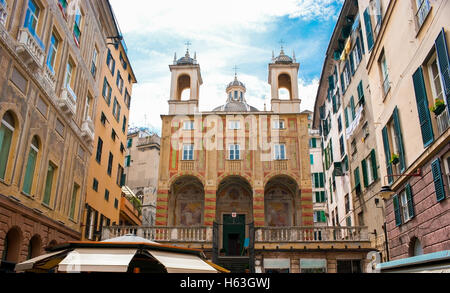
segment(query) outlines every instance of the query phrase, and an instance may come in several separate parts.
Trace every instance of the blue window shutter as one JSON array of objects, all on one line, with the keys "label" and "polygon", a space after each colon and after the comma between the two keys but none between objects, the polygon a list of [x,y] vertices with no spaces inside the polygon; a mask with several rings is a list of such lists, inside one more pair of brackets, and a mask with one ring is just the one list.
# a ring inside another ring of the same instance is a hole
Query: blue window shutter
[{"label": "blue window shutter", "polygon": [[399,108],[395,107],[393,116],[394,124],[394,130],[398,140],[400,161],[401,173],[405,172],[406,166],[406,165],[404,153],[404,148],[402,134],[399,116],[398,109]]},{"label": "blue window shutter", "polygon": [[388,138],[388,134],[387,127],[384,127],[382,131],[383,140],[385,156],[386,158],[386,164],[387,168],[388,180],[389,184],[393,183],[393,177],[389,175],[393,175],[393,171],[392,166],[390,162],[391,158],[390,147]]},{"label": "blue window shutter", "polygon": [[398,195],[394,195],[393,200],[394,210],[396,226],[400,226],[402,224],[402,220],[400,211],[399,200]]},{"label": "blue window shutter", "polygon": [[446,198],[444,186],[441,169],[440,163],[440,159],[436,159],[436,160],[432,162],[431,166],[435,188],[436,195],[437,197],[437,201],[440,201]]},{"label": "blue window shutter", "polygon": [[406,190],[407,199],[408,211],[410,216],[412,219],[415,215],[414,210],[414,204],[412,192],[411,186],[408,184],[407,183]]},{"label": "blue window shutter", "polygon": [[419,118],[422,135],[424,147],[428,146],[433,142],[434,138],[431,119],[428,103],[427,92],[426,94],[425,84],[424,80],[422,67],[419,67],[417,71],[413,74],[413,80],[415,92]]},{"label": "blue window shutter", "polygon": [[372,27],[369,11],[369,8],[367,8],[364,12],[364,20],[365,24],[367,41],[368,45],[368,51],[369,51],[373,48],[374,42]]},{"label": "blue window shutter", "polygon": [[442,82],[444,86],[444,92],[446,97],[448,113],[450,113],[450,63],[447,44],[445,35],[445,31],[443,28],[437,39],[435,43],[438,58],[439,67],[440,69]]},{"label": "blue window shutter", "polygon": [[365,54],[365,50],[363,38],[363,33],[361,28],[360,30],[360,39],[359,39],[361,47],[361,54],[362,52],[361,56]]}]

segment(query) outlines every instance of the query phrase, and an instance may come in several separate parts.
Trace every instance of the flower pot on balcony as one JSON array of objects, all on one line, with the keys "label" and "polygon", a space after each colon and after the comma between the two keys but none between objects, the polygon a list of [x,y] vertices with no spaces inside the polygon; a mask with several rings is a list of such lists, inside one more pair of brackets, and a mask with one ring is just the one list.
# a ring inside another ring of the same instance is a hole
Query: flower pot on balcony
[{"label": "flower pot on balcony", "polygon": [[399,157],[398,155],[394,154],[391,159],[390,162],[391,164],[396,165],[400,162]]},{"label": "flower pot on balcony", "polygon": [[436,115],[434,116],[439,116],[445,109],[446,108],[445,104],[439,104],[438,106],[437,104],[433,112]]}]

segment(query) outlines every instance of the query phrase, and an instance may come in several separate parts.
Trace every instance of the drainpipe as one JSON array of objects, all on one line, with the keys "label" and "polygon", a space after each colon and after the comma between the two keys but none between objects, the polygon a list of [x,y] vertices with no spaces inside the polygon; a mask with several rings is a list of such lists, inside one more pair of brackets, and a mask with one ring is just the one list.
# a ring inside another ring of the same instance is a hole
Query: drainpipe
[{"label": "drainpipe", "polygon": [[386,253],[388,263],[390,260],[389,250],[388,239],[387,230],[387,226],[386,222],[384,222],[383,231],[384,229],[385,239]]}]

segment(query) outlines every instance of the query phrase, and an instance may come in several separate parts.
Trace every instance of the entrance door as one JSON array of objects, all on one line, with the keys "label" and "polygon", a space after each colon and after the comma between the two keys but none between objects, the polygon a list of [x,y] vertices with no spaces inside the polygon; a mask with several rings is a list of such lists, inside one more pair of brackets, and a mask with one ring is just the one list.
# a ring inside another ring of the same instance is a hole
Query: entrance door
[{"label": "entrance door", "polygon": [[238,215],[234,218],[230,215],[223,215],[223,249],[225,250],[226,256],[240,256],[243,250],[245,238],[245,215]]}]

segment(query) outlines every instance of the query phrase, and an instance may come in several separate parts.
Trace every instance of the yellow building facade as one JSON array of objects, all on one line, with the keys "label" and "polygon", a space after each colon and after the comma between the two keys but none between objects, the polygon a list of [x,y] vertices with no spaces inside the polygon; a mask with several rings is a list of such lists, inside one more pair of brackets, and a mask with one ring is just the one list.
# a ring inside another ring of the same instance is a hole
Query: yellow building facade
[{"label": "yellow building facade", "polygon": [[127,48],[122,38],[110,5],[106,6],[110,14],[108,18],[100,18],[99,21],[105,24],[103,28],[109,28],[104,32],[109,38],[106,53],[99,61],[102,65],[98,73],[100,81],[98,90],[99,94],[95,115],[94,126],[95,133],[94,144],[94,149],[89,160],[89,168],[86,191],[86,203],[83,218],[83,239],[100,240],[102,227],[111,225],[119,224],[119,218],[124,178],[125,159],[127,144],[127,136],[132,87],[136,79],[127,55]]}]

